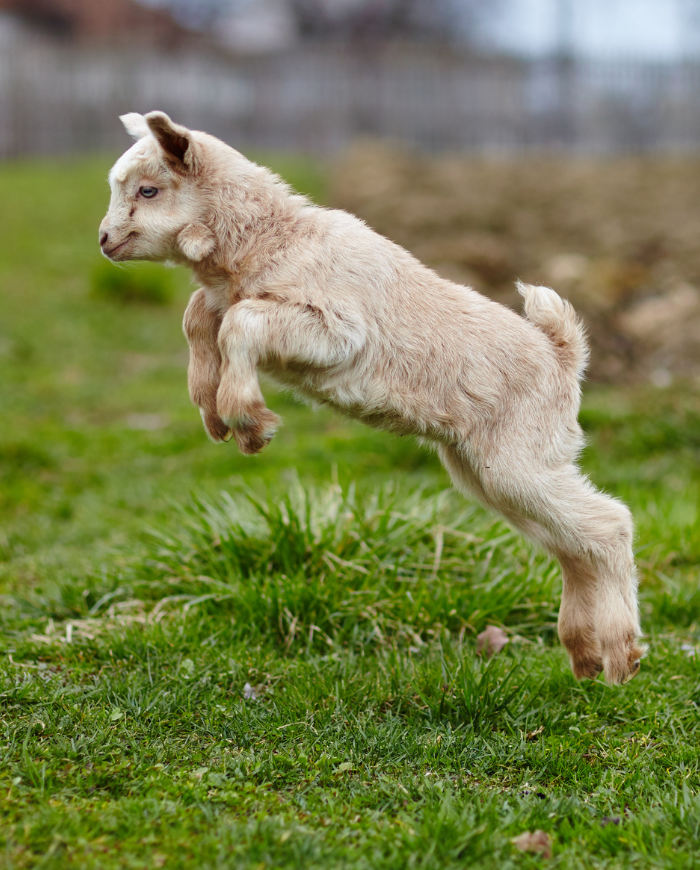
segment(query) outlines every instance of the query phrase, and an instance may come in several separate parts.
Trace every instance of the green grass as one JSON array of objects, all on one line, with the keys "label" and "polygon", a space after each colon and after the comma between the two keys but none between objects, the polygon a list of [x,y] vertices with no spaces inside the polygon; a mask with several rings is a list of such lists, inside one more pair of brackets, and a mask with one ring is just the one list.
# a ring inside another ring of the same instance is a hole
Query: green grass
[{"label": "green grass", "polygon": [[[574,682],[554,631],[560,589],[559,568],[497,520],[453,494],[435,458],[413,444],[302,407],[266,389],[285,426],[260,458],[208,443],[186,393],[186,345],[179,326],[189,288],[187,276],[177,270],[152,284],[152,272],[131,267],[108,279],[96,248],[97,225],[106,207],[108,158],[75,162],[0,166],[0,363],[0,605],[0,868],[234,867],[344,868],[689,867],[700,861],[699,737],[700,649],[700,389],[692,384],[667,390],[587,388],[582,420],[590,438],[583,462],[599,485],[629,501],[637,522],[644,622],[651,646],[639,677],[626,688]],[[487,662],[475,655],[475,635],[488,624],[504,625],[512,639],[500,655]],[[323,199],[323,172],[305,162],[288,159],[280,166],[293,184]],[[552,859],[517,852],[511,839],[540,827],[553,838]],[[123,294],[123,286],[152,289]]]}]

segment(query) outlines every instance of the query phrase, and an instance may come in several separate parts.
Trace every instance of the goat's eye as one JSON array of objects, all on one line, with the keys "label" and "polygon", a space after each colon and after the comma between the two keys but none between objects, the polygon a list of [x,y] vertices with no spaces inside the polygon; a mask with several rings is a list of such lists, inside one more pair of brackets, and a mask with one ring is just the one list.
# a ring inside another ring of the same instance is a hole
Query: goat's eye
[{"label": "goat's eye", "polygon": [[143,197],[147,198],[151,198],[155,197],[158,192],[158,188],[146,186],[140,188],[139,192]]}]

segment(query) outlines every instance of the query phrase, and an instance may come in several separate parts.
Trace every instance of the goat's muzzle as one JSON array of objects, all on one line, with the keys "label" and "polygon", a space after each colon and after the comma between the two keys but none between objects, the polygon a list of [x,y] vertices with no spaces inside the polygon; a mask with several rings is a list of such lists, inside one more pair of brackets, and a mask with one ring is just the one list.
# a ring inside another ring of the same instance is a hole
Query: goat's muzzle
[{"label": "goat's muzzle", "polygon": [[103,255],[112,260],[116,254],[133,238],[134,233],[130,233],[119,242],[115,243],[110,240],[109,233],[105,231],[101,233],[99,241]]}]

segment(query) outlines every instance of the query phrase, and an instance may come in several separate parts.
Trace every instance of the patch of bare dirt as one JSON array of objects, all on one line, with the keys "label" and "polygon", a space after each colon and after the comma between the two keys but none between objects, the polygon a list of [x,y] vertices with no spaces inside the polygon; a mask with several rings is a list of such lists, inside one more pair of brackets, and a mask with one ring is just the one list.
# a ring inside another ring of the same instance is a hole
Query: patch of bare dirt
[{"label": "patch of bare dirt", "polygon": [[513,286],[515,279],[550,285],[575,305],[588,326],[592,349],[590,379],[611,382],[650,380],[663,386],[680,377],[700,377],[700,158],[620,158],[601,160],[528,158],[504,160],[457,157],[430,157],[405,153],[382,145],[363,143],[350,150],[336,163],[331,186],[331,203],[355,213],[381,233],[403,245],[444,276],[465,284],[519,310],[521,305]]}]

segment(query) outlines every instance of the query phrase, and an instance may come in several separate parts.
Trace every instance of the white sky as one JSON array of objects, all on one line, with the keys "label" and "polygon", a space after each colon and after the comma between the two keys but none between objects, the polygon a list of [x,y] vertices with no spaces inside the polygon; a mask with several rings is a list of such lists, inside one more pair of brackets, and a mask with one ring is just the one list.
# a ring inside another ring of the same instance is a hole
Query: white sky
[{"label": "white sky", "polygon": [[526,54],[541,54],[553,50],[557,43],[557,5],[568,3],[571,11],[572,41],[577,52],[587,55],[628,55],[669,61],[687,52],[697,53],[700,48],[700,35],[692,33],[682,12],[695,0],[503,0],[502,14],[494,15],[489,31],[493,43],[506,49]]}]

